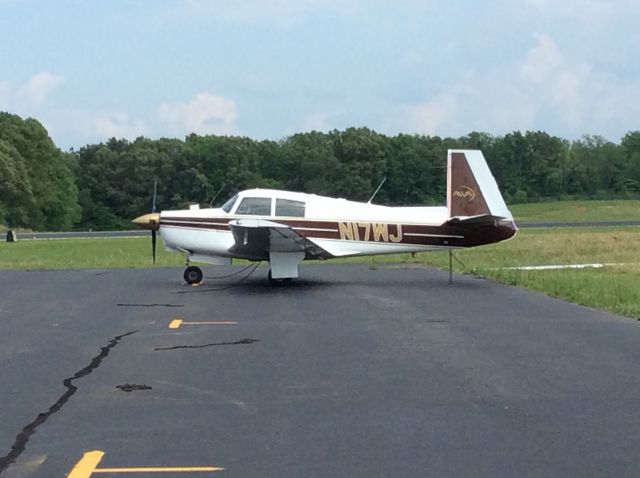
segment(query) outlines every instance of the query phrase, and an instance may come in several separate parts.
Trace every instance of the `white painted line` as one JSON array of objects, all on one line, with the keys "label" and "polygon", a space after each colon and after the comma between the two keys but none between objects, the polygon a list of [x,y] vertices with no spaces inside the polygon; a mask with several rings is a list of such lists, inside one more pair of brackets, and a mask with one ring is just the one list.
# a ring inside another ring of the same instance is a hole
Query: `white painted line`
[{"label": "white painted line", "polygon": [[613,266],[634,265],[631,263],[593,263],[589,264],[576,264],[554,265],[525,266],[508,267],[498,268],[493,270],[521,270],[525,271],[548,270],[576,269],[595,268],[600,268]]}]

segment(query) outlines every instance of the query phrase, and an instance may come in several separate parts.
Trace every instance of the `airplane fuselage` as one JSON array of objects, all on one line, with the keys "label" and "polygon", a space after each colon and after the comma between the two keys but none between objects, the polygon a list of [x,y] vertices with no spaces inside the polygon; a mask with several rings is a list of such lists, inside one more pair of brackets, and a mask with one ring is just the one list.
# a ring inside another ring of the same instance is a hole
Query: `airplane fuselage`
[{"label": "airplane fuselage", "polygon": [[[513,237],[518,229],[481,152],[476,150],[449,150],[447,162],[447,205],[443,207],[392,207],[332,198],[310,194],[267,189],[253,189],[240,192],[219,208],[204,209],[194,206],[187,210],[153,212],[135,219],[135,223],[152,231],[152,251],[155,258],[156,231],[160,231],[167,249],[185,253],[187,261],[226,264],[233,258],[269,261],[271,280],[286,280],[298,277],[298,264],[303,260],[382,254],[423,252],[441,249],[449,250],[499,242]],[[198,283],[202,278],[202,270],[190,265],[183,274],[187,283]]]},{"label": "airplane fuselage", "polygon": [[[513,236],[516,231],[514,221],[506,220],[489,225],[485,224],[463,226],[447,223],[447,207],[390,207],[284,191],[255,189],[241,192],[227,212],[221,208],[163,211],[160,217],[160,230],[166,247],[172,250],[224,257],[241,257],[254,260],[269,260],[269,250],[232,251],[236,241],[229,224],[241,224],[248,221],[259,223],[275,223],[289,227],[298,234],[318,246],[324,252],[317,254],[305,254],[305,259],[323,259],[335,257],[414,252],[470,247],[504,240]],[[304,204],[304,217],[280,216],[274,215],[277,200],[293,201]],[[238,214],[244,198],[269,200],[269,214]],[[259,228],[248,233],[260,234],[265,232]],[[246,243],[256,242],[247,237]],[[313,214],[317,211],[323,214]]]}]

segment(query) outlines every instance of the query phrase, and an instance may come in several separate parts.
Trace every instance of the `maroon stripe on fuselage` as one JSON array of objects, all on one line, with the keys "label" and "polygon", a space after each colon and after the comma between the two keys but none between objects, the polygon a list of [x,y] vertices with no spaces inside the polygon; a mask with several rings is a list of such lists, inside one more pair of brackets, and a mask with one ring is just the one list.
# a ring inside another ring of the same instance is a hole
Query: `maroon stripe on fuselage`
[{"label": "maroon stripe on fuselage", "polygon": [[162,216],[161,219],[161,223],[166,222],[190,222],[213,223],[223,223],[227,224],[231,219],[227,218],[223,218],[217,217],[219,218],[203,217],[166,217]]},{"label": "maroon stripe on fuselage", "polygon": [[[266,220],[289,226],[301,236],[307,238],[362,241],[382,244],[391,243],[414,245],[452,247],[468,247],[497,242],[510,238],[515,234],[515,224],[509,220],[496,224],[455,224],[429,225],[360,221],[328,221],[305,219],[288,219],[262,218]],[[230,231],[229,221],[242,218],[161,217],[160,226],[223,231]]]},{"label": "maroon stripe on fuselage", "polygon": [[160,226],[172,227],[189,228],[201,229],[212,230],[220,230],[229,231],[229,226],[225,224],[204,224],[199,222],[187,221],[171,221],[161,220]]}]

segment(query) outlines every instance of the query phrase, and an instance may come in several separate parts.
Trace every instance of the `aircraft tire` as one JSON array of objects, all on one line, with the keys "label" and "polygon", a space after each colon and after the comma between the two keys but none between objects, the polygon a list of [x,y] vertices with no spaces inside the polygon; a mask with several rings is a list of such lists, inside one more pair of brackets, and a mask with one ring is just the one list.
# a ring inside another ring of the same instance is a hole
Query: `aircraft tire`
[{"label": "aircraft tire", "polygon": [[202,270],[198,267],[194,266],[188,266],[184,272],[183,277],[186,283],[190,285],[201,283],[203,278],[203,274]]},{"label": "aircraft tire", "polygon": [[268,277],[270,284],[275,286],[279,286],[291,284],[292,280],[291,278],[283,278],[275,279],[272,277],[271,270],[269,270]]}]

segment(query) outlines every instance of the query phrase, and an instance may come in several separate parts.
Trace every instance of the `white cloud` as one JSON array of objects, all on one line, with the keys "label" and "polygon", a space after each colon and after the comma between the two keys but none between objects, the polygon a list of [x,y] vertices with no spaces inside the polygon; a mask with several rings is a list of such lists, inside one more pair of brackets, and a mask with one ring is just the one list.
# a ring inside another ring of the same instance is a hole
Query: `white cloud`
[{"label": "white cloud", "polygon": [[16,85],[8,81],[0,81],[0,108],[11,110],[21,114],[34,114],[33,109],[42,107],[58,86],[62,84],[65,79],[61,76],[44,71],[36,74],[29,78],[26,82]]},{"label": "white cloud", "polygon": [[419,133],[433,135],[443,131],[454,130],[458,128],[456,117],[458,113],[458,95],[450,92],[438,96],[426,102],[410,107],[407,112],[413,130]]},{"label": "white cloud", "polygon": [[17,90],[17,96],[22,100],[36,106],[42,105],[51,94],[63,81],[64,77],[47,72],[40,72],[33,76]]},{"label": "white cloud", "polygon": [[114,113],[109,115],[93,118],[90,123],[90,130],[86,132],[91,136],[106,139],[114,137],[119,138],[133,139],[148,134],[148,129],[142,121],[130,118],[126,113]]},{"label": "white cloud", "polygon": [[336,117],[343,115],[346,112],[341,110],[337,111],[326,111],[314,113],[309,115],[304,119],[300,130],[292,131],[291,134],[293,134],[302,131],[320,131],[324,132],[329,131],[337,127],[335,121]]},{"label": "white cloud", "polygon": [[591,65],[584,63],[572,62],[566,59],[553,39],[547,35],[536,35],[537,44],[530,50],[519,67],[519,74],[526,87],[531,88],[527,83],[532,83],[539,86],[537,93],[543,95],[538,99],[550,107],[556,109],[568,125],[574,129],[580,126],[583,121],[589,100],[593,100],[588,90],[595,80]]},{"label": "white cloud", "polygon": [[235,133],[237,115],[235,102],[220,96],[216,96],[206,92],[198,94],[188,102],[162,103],[159,109],[159,118],[171,128],[173,133],[182,134],[194,133],[199,134],[231,134]]},{"label": "white cloud", "polygon": [[49,111],[36,118],[43,123],[58,146],[64,149],[72,147],[77,148],[89,143],[105,141],[112,137],[133,140],[140,136],[149,136],[152,132],[147,123],[140,119],[132,117],[128,114],[123,112],[93,111],[74,108],[62,108]]},{"label": "white cloud", "polygon": [[537,43],[527,54],[524,60],[519,67],[519,71],[520,75],[532,81],[540,83],[545,81],[558,69],[562,66],[565,60],[556,43],[548,35],[535,35]]},{"label": "white cloud", "polygon": [[570,60],[549,35],[536,35],[534,44],[517,62],[480,73],[471,73],[467,78],[459,79],[427,101],[407,107],[404,112],[409,130],[423,133],[445,135],[461,135],[477,129],[500,135],[514,130],[543,129],[550,133],[567,137],[577,137],[589,132],[613,135],[613,139],[623,131],[633,129],[640,114],[640,82],[627,80],[596,70],[592,64]]}]

